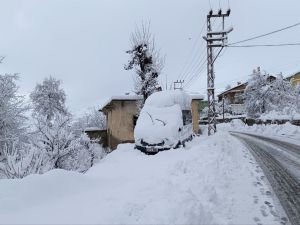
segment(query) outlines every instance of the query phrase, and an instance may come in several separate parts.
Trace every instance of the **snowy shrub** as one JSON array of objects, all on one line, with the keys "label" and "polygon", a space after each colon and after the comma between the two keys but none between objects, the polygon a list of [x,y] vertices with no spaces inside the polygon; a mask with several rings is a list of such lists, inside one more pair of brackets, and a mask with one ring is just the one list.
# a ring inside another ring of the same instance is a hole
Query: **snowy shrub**
[{"label": "snowy shrub", "polygon": [[246,124],[240,119],[234,119],[230,122],[230,126],[233,128],[241,128],[246,126]]},{"label": "snowy shrub", "polygon": [[32,140],[34,145],[42,152],[44,152],[47,159],[47,165],[45,165],[46,171],[55,168],[59,168],[59,159],[69,153],[69,146],[74,137],[70,129],[71,117],[65,105],[66,95],[64,91],[60,86],[61,82],[52,77],[48,78],[45,78],[42,84],[37,84],[34,90],[30,95],[31,100],[33,104],[33,117],[35,121],[35,136]]},{"label": "snowy shrub", "polygon": [[[84,172],[90,168],[96,162],[105,156],[105,152],[100,145],[92,141],[85,135],[80,135],[76,138],[71,126],[71,116],[65,105],[66,96],[64,91],[60,86],[60,81],[51,77],[44,80],[42,84],[38,84],[30,96],[33,104],[33,131],[29,135],[25,126],[27,118],[23,115],[28,109],[23,100],[17,93],[18,88],[15,82],[18,77],[15,75],[0,75],[0,178],[22,178],[30,174],[41,174],[55,168]],[[89,116],[89,125],[103,122],[103,117],[98,116],[94,110]]]},{"label": "snowy shrub", "polygon": [[0,169],[6,178],[13,179],[18,178],[22,178],[30,174],[41,173],[43,168],[43,163],[44,158],[42,154],[30,144],[29,144],[15,141],[11,143],[4,146],[3,152],[5,156],[5,160],[0,165]]},{"label": "snowy shrub", "polygon": [[[98,158],[102,157],[103,151],[84,134],[76,136],[74,132],[74,125],[72,128],[72,118],[65,105],[65,92],[60,86],[60,82],[51,77],[50,78],[46,78],[42,84],[38,84],[37,86],[30,96],[34,106],[33,111],[33,117],[35,121],[35,131],[31,140],[33,145],[40,151],[43,158],[43,162],[41,171],[45,172],[56,168],[83,172],[90,168]],[[84,130],[84,126],[88,126],[94,124],[103,124],[103,117],[100,115],[96,115],[96,111],[94,110],[80,121],[76,126]]]},{"label": "snowy shrub", "polygon": [[88,138],[86,134],[82,134],[79,138],[76,139],[71,142],[69,148],[68,146],[69,152],[69,153],[59,159],[59,167],[66,170],[69,170],[81,172],[85,172],[97,162],[104,157],[106,153],[105,152],[103,148],[97,143],[93,142]]},{"label": "snowy shrub", "polygon": [[87,128],[93,127],[101,129],[105,129],[106,127],[106,119],[105,115],[101,112],[100,113],[97,109],[93,108],[94,109],[89,109],[84,115],[76,119],[72,125],[72,129],[75,133],[76,131],[76,136],[80,136]]},{"label": "snowy shrub", "polygon": [[262,74],[258,72],[254,73],[249,81],[244,93],[245,101],[245,107],[248,117],[257,118],[263,114],[271,112],[271,111],[282,112],[284,108],[296,109],[296,93],[290,82],[284,80],[280,74],[274,81],[270,80],[270,76],[266,74]]},{"label": "snowy shrub", "polygon": [[26,125],[25,127],[26,119],[25,114],[29,107],[25,105],[24,98],[18,94],[18,87],[16,83],[18,79],[18,75],[11,75],[8,74],[4,75],[0,75],[0,177],[20,177],[29,172],[26,172],[28,166],[24,163],[20,163],[23,156],[22,154],[24,144],[26,140],[25,134],[26,132]]},{"label": "snowy shrub", "polygon": [[7,146],[13,141],[19,137],[26,132],[25,126],[26,118],[24,114],[29,109],[24,103],[24,98],[18,95],[17,90],[18,92],[18,87],[16,84],[18,77],[17,75],[0,75],[0,162],[5,158],[4,153],[5,146]]},{"label": "snowy shrub", "polygon": [[65,116],[57,115],[50,124],[47,117],[41,117],[37,118],[36,125],[36,130],[37,128],[36,134],[33,140],[34,144],[40,151],[45,152],[46,156],[48,159],[48,170],[55,168],[59,168],[59,159],[64,156],[68,154],[70,150],[69,146],[74,138],[74,136],[71,131],[70,126],[70,116]]}]

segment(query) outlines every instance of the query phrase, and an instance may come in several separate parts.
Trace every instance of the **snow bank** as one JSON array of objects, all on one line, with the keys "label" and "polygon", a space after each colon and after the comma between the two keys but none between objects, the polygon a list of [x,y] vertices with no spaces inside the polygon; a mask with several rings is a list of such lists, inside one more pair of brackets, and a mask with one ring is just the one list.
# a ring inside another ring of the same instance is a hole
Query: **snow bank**
[{"label": "snow bank", "polygon": [[275,124],[259,125],[255,124],[252,126],[248,126],[238,119],[234,120],[232,120],[231,123],[225,124],[218,124],[218,130],[225,131],[235,131],[246,132],[261,135],[283,139],[286,139],[286,141],[293,142],[300,145],[300,127],[292,124],[288,122],[288,123],[280,125]]},{"label": "snow bank", "polygon": [[220,133],[204,140],[202,136],[193,140],[187,148],[162,152],[154,156],[147,156],[138,151],[134,150],[132,144],[119,145],[118,149],[110,154],[98,164],[85,174],[81,174],[59,170],[55,170],[43,175],[32,175],[21,180],[0,180],[0,224],[143,224],[252,224],[256,223],[265,224],[280,224],[279,219],[280,215],[274,207],[267,207],[266,201],[274,206],[272,195],[268,194],[271,190],[263,177],[262,173],[249,153],[238,141],[226,133]]},{"label": "snow bank", "polygon": [[260,119],[264,121],[269,120],[300,120],[300,113],[295,110],[294,110],[289,107],[286,107],[280,112],[274,110],[267,113],[261,115],[259,118]]}]

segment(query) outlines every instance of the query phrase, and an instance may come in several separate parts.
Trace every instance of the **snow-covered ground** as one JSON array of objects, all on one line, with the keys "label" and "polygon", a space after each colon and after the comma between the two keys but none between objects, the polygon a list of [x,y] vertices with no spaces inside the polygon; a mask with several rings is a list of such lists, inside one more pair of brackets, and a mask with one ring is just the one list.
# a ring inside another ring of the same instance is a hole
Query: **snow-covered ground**
[{"label": "snow-covered ground", "polygon": [[43,175],[32,175],[20,180],[0,180],[0,224],[143,224],[280,224],[280,220],[283,214],[260,168],[248,151],[241,143],[226,132],[220,132],[212,137],[200,136],[188,144],[187,148],[162,152],[153,156],[148,156],[134,149],[132,144],[120,145],[118,149],[109,155],[85,174],[56,170],[51,171]]}]

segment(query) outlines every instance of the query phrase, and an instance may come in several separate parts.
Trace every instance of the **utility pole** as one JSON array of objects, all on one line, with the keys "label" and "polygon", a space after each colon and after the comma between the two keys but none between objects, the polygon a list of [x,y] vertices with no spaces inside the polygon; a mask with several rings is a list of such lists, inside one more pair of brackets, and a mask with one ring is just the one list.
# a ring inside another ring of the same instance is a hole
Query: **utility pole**
[{"label": "utility pole", "polygon": [[[228,39],[227,35],[234,29],[232,28],[225,30],[225,17],[229,17],[231,11],[228,9],[226,13],[223,13],[221,8],[215,15],[211,9],[207,16],[207,36],[203,37],[207,43],[207,85],[208,107],[208,136],[217,132],[216,123],[215,97],[215,88],[214,83],[215,78],[214,67],[214,63],[217,58],[226,44]],[[222,19],[222,31],[213,31],[211,21],[212,18],[218,19]],[[221,48],[216,57],[214,55],[214,48]]]},{"label": "utility pole", "polygon": [[182,90],[183,88],[184,80],[178,80],[174,82],[174,90],[178,90],[176,89]]}]

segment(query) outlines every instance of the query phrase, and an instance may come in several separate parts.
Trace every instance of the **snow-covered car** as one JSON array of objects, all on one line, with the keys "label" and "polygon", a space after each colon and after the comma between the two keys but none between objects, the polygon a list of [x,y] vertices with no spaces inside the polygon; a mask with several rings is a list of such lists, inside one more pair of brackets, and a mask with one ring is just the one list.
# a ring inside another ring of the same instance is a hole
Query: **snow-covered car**
[{"label": "snow-covered car", "polygon": [[178,147],[185,144],[185,142],[191,140],[193,136],[191,102],[191,97],[183,91],[179,90],[175,90],[173,91],[163,91],[152,94],[146,101],[141,111],[134,130],[135,144],[136,148],[144,152],[149,154]]}]

